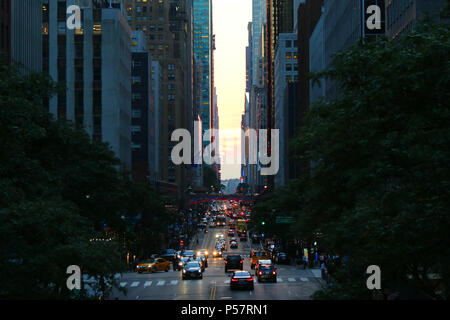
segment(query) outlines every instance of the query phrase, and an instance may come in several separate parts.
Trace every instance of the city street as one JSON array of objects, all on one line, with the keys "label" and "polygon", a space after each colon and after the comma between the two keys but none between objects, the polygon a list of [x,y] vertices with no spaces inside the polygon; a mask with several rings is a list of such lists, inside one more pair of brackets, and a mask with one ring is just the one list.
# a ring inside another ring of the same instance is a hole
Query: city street
[{"label": "city street", "polygon": [[[120,279],[120,285],[127,289],[127,296],[117,291],[113,294],[112,299],[137,300],[223,300],[227,299],[242,300],[307,300],[320,287],[318,270],[303,270],[300,266],[286,265],[277,265],[278,277],[277,283],[260,283],[255,279],[255,291],[230,291],[229,284],[231,272],[225,274],[223,258],[208,258],[208,266],[201,280],[182,280],[180,271],[161,272],[140,274],[136,273],[124,273]],[[206,234],[198,234],[199,245],[190,249],[196,249],[206,248],[210,253],[214,248],[215,234],[220,232],[224,234],[226,238],[225,228],[213,228]],[[228,249],[224,254],[240,254],[244,259],[244,269],[254,274],[254,270],[250,270],[249,254],[251,250],[257,248],[256,244],[252,245],[250,241],[239,242],[239,249]]]}]

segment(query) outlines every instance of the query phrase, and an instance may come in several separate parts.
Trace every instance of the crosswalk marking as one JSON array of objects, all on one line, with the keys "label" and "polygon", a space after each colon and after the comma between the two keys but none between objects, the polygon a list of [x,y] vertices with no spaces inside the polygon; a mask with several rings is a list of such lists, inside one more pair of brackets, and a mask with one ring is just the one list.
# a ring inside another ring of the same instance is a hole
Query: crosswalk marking
[{"label": "crosswalk marking", "polygon": [[171,285],[177,285],[178,281],[179,280],[172,280],[171,283]]},{"label": "crosswalk marking", "polygon": [[230,282],[230,280],[225,280],[224,282],[225,284],[229,284]]},{"label": "crosswalk marking", "polygon": [[121,282],[120,285],[121,287],[125,287],[127,284],[127,282]]},{"label": "crosswalk marking", "polygon": [[279,282],[283,282],[283,279],[280,277],[278,277],[277,280]]},{"label": "crosswalk marking", "polygon": [[130,287],[137,287],[139,284],[139,282],[133,282]]},{"label": "crosswalk marking", "polygon": [[288,278],[288,281],[291,282],[295,282],[296,281],[295,278]]},{"label": "crosswalk marking", "polygon": [[146,287],[151,286],[152,282],[153,281],[147,281],[144,283],[144,287]]},{"label": "crosswalk marking", "polygon": [[306,278],[302,277],[301,279],[300,277],[301,281],[305,282],[310,281]]},{"label": "crosswalk marking", "polygon": [[157,286],[161,286],[164,285],[165,281],[158,281]]}]

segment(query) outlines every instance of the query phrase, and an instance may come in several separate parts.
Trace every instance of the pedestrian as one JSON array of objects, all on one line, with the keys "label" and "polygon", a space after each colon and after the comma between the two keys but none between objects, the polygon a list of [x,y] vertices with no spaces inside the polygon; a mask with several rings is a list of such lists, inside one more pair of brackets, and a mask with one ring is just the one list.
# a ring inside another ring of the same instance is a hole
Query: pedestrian
[{"label": "pedestrian", "polygon": [[173,266],[173,271],[176,271],[177,269],[177,264],[178,262],[176,258],[173,258],[172,262]]}]

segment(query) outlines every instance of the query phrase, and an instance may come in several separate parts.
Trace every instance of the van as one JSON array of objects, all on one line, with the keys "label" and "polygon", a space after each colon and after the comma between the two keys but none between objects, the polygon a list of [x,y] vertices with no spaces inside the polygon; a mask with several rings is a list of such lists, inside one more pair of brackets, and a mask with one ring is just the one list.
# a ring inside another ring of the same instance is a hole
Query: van
[{"label": "van", "polygon": [[257,265],[259,260],[268,260],[269,258],[267,251],[261,250],[253,250],[251,253],[250,257],[251,259],[251,269],[254,269],[256,265]]}]

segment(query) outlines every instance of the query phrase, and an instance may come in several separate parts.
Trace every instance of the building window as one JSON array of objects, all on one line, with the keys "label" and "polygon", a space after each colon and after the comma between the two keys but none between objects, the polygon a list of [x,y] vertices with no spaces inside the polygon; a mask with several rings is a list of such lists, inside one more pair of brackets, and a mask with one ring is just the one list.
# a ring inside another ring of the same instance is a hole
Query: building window
[{"label": "building window", "polygon": [[131,132],[134,133],[141,132],[141,127],[136,125],[135,126],[131,126]]},{"label": "building window", "polygon": [[141,77],[139,76],[133,76],[132,79],[132,84],[141,84]]},{"label": "building window", "polygon": [[141,111],[139,110],[132,110],[132,118],[141,118]]}]

